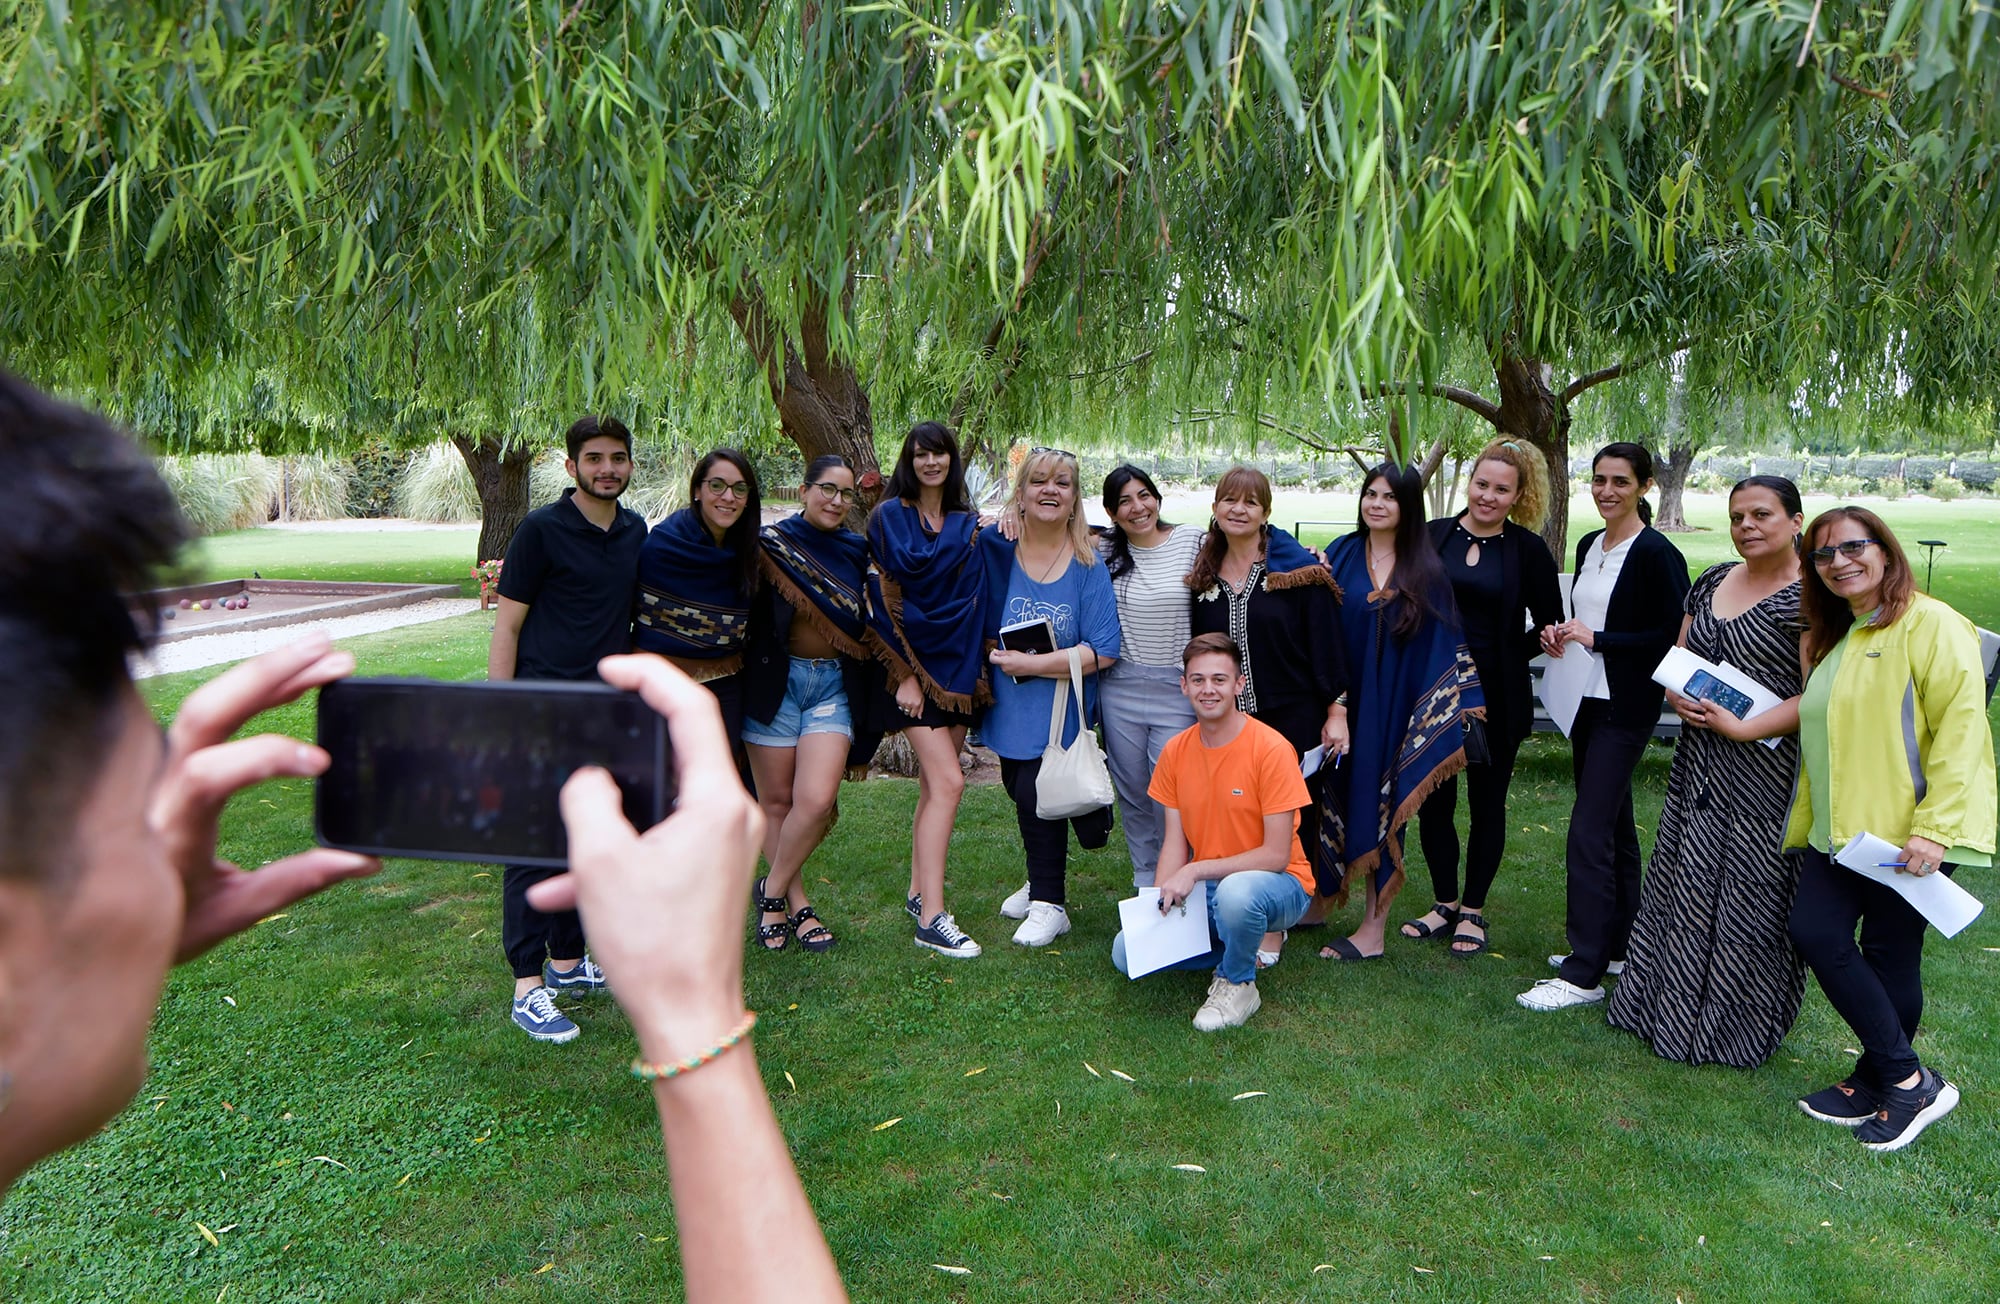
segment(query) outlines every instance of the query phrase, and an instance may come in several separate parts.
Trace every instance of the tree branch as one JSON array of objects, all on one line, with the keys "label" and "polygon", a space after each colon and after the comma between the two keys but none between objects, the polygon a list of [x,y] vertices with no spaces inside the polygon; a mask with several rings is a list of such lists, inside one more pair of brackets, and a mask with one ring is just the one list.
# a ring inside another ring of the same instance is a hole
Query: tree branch
[{"label": "tree branch", "polygon": [[1572,380],[1560,395],[1560,402],[1565,406],[1584,393],[1598,385],[1644,368],[1691,347],[1693,339],[1682,339],[1658,351],[1591,372]]},{"label": "tree branch", "polygon": [[1398,393],[1419,393],[1452,401],[1469,410],[1497,428],[1500,414],[1499,406],[1478,393],[1457,386],[1420,382],[1414,384],[1390,381],[1363,393],[1364,398],[1381,398]]}]

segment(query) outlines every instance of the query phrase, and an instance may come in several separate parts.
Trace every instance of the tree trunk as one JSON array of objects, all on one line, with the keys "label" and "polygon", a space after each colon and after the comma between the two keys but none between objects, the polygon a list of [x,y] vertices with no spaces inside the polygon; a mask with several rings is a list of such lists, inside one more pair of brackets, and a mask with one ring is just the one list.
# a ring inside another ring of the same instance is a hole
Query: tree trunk
[{"label": "tree trunk", "polygon": [[1570,415],[1567,403],[1551,385],[1551,367],[1538,360],[1504,354],[1494,363],[1501,403],[1494,424],[1503,436],[1527,440],[1545,456],[1549,479],[1549,508],[1541,533],[1556,558],[1560,569],[1564,565],[1569,503],[1568,471]]},{"label": "tree trunk", "polygon": [[851,360],[831,354],[828,345],[828,303],[817,297],[808,300],[796,347],[770,315],[760,289],[753,284],[732,300],[728,308],[745,341],[762,367],[784,434],[792,440],[808,463],[819,456],[838,453],[850,462],[858,479],[878,470],[870,401]]},{"label": "tree trunk", "polygon": [[515,532],[530,510],[528,487],[533,451],[525,445],[506,446],[492,435],[482,435],[476,438],[454,434],[450,439],[469,469],[482,507],[481,531],[474,563],[503,558]]},{"label": "tree trunk", "polygon": [[1686,416],[1686,368],[1675,367],[1670,383],[1662,451],[1655,464],[1655,477],[1660,493],[1660,508],[1654,526],[1663,531],[1683,532],[1689,530],[1683,515],[1683,496],[1695,451]]}]

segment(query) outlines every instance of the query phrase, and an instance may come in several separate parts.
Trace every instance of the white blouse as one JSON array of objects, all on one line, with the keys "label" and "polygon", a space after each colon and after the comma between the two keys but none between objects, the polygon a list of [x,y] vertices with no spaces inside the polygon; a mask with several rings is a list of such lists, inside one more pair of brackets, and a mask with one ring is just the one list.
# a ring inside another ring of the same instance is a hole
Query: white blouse
[{"label": "white blouse", "polygon": [[[1604,629],[1610,600],[1632,545],[1638,536],[1636,532],[1608,550],[1604,549],[1602,533],[1593,541],[1573,579],[1570,593],[1573,616],[1594,633]],[[1601,652],[1590,650],[1591,672],[1584,696],[1607,700],[1610,694]]]}]

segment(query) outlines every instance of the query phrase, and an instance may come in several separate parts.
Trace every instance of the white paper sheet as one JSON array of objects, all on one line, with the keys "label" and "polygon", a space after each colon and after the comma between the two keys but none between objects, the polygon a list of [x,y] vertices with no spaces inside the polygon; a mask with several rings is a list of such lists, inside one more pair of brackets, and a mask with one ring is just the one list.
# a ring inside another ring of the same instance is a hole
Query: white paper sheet
[{"label": "white paper sheet", "polygon": [[[1746,719],[1751,719],[1781,704],[1783,700],[1757,680],[1727,662],[1711,662],[1683,647],[1671,648],[1652,675],[1654,681],[1682,696],[1707,700]],[[1749,703],[1737,712],[1742,703],[1723,700],[1727,695],[1718,693],[1712,685],[1704,686],[1692,682],[1704,674],[1747,698]],[[1781,736],[1760,740],[1766,747],[1775,749],[1782,741]]]},{"label": "white paper sheet", "polygon": [[1539,682],[1539,691],[1544,708],[1566,738],[1571,734],[1575,717],[1592,676],[1593,666],[1589,650],[1576,643],[1569,643],[1564,646],[1562,656],[1548,658],[1545,670]]},{"label": "white paper sheet", "polygon": [[1836,862],[1899,893],[1947,939],[1956,935],[1983,911],[1983,904],[1944,874],[1936,872],[1920,877],[1883,866],[1904,860],[1903,848],[1868,832],[1857,833],[1833,858]]},{"label": "white paper sheet", "polygon": [[1326,747],[1323,743],[1302,754],[1300,766],[1303,777],[1309,778],[1321,769],[1326,759]]},{"label": "white paper sheet", "polygon": [[1124,935],[1128,975],[1132,980],[1195,956],[1208,954],[1214,949],[1209,929],[1207,884],[1199,881],[1183,906],[1170,907],[1163,916],[1159,909],[1159,890],[1155,887],[1139,887],[1137,896],[1120,901],[1119,912]]}]

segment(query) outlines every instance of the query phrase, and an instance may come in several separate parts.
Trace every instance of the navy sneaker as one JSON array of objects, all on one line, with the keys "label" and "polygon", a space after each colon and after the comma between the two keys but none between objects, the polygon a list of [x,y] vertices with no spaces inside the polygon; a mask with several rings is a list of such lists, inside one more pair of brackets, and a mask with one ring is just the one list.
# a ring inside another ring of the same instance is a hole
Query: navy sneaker
[{"label": "navy sneaker", "polygon": [[905,908],[907,913],[920,927],[923,923],[922,912],[922,898],[920,892],[906,897]]},{"label": "navy sneaker", "polygon": [[557,1008],[550,990],[547,986],[540,986],[513,1000],[512,1021],[532,1038],[544,1042],[561,1043],[575,1039],[579,1034],[579,1027]]},{"label": "navy sneaker", "polygon": [[928,948],[951,958],[977,958],[982,952],[980,945],[960,930],[950,914],[941,912],[932,918],[928,924],[917,928],[914,939],[916,945]]},{"label": "navy sneaker", "polygon": [[1900,1149],[1914,1141],[1928,1125],[1949,1113],[1959,1101],[1958,1089],[1928,1068],[1922,1068],[1916,1085],[1909,1088],[1888,1087],[1879,1092],[1876,1113],[1856,1129],[1856,1138],[1873,1151],[1892,1151]]},{"label": "navy sneaker", "polygon": [[1846,1127],[1857,1127],[1875,1115],[1878,1107],[1874,1092],[1856,1078],[1851,1077],[1796,1101],[1802,1111],[1816,1120]]},{"label": "navy sneaker", "polygon": [[601,969],[586,955],[571,970],[561,971],[554,969],[550,961],[545,960],[542,973],[544,983],[556,992],[583,996],[599,994],[607,990],[607,985]]}]

